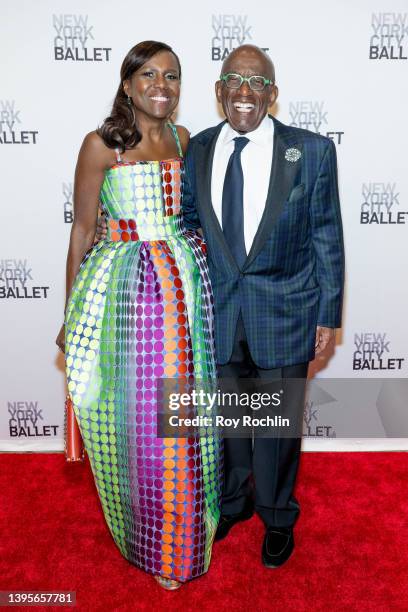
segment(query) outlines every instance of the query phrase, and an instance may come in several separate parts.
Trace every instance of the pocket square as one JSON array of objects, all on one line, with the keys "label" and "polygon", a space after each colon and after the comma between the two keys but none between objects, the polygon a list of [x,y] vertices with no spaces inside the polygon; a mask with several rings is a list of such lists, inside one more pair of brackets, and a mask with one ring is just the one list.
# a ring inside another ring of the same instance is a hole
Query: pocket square
[{"label": "pocket square", "polygon": [[288,202],[291,203],[298,200],[303,197],[303,196],[305,192],[305,188],[304,184],[299,184],[294,187],[291,192],[289,197]]}]

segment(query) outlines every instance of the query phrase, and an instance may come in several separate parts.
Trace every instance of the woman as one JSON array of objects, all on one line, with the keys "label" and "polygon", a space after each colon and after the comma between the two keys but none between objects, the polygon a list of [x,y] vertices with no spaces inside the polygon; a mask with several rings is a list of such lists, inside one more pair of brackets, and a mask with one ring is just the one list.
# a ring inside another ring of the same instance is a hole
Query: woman
[{"label": "woman", "polygon": [[[215,378],[212,320],[212,304],[202,239],[184,228],[180,209],[183,180],[183,155],[188,143],[188,130],[168,122],[179,101],[181,71],[178,58],[168,45],[147,40],[133,47],[126,56],[121,68],[121,80],[111,113],[100,129],[87,135],[80,150],[75,176],[74,217],[67,262],[67,301],[65,324],[56,341],[66,353],[66,367],[69,391],[90,461],[107,523],[120,552],[131,562],[153,575],[164,588],[176,589],[184,582],[207,571],[215,529],[219,518],[220,477],[218,443],[214,438],[162,439],[156,438],[155,382],[161,378]],[[95,232],[99,200],[107,218],[108,236],[91,248]]]}]

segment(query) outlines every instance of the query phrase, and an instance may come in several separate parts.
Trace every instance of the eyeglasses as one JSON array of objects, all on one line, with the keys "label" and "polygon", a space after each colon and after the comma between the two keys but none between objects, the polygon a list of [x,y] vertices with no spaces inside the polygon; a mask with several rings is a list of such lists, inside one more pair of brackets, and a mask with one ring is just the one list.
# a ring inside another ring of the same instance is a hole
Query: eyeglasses
[{"label": "eyeglasses", "polygon": [[233,89],[238,89],[242,86],[243,82],[247,82],[251,90],[256,91],[262,91],[266,86],[274,83],[273,80],[267,79],[263,76],[255,75],[248,77],[243,77],[242,75],[234,73],[228,73],[220,76],[220,80],[224,82],[228,88]]}]

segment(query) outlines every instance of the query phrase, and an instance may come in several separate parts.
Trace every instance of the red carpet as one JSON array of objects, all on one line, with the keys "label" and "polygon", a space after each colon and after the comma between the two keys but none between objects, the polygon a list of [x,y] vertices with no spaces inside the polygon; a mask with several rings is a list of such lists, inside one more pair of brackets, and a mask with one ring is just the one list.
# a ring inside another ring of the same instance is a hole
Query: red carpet
[{"label": "red carpet", "polygon": [[[97,498],[88,466],[66,465],[61,454],[1,455],[0,483],[2,495],[0,514],[1,533],[0,590],[75,590],[77,594],[77,610],[105,611],[120,610],[179,610],[278,611],[408,611],[408,453],[304,453],[297,494],[302,506],[302,513],[297,525],[295,554],[283,568],[269,571],[260,564],[260,553],[263,531],[258,517],[235,527],[227,539],[214,546],[212,564],[208,574],[171,593],[163,591],[152,579],[123,559],[111,540]],[[64,608],[37,608],[36,610],[60,610]]]}]

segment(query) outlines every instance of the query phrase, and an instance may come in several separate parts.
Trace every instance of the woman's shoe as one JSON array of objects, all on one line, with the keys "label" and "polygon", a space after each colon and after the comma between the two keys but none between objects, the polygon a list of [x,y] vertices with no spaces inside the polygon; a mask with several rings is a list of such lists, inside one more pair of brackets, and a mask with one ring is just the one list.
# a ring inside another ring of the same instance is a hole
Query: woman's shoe
[{"label": "woman's shoe", "polygon": [[182,583],[176,580],[170,579],[162,576],[156,575],[157,576],[153,576],[160,586],[166,590],[176,590],[182,586]]}]

